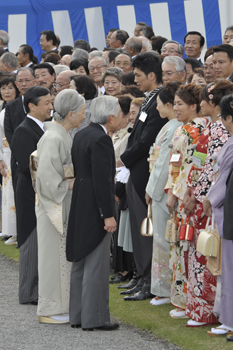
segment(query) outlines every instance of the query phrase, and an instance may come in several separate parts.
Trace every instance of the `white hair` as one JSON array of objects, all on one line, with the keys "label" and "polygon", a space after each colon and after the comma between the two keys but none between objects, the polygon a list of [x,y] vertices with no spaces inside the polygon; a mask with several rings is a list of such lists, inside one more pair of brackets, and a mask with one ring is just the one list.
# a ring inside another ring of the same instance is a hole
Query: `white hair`
[{"label": "white hair", "polygon": [[102,125],[106,124],[110,115],[115,115],[113,116],[117,117],[119,110],[120,107],[117,98],[112,96],[101,96],[94,99],[91,104],[91,121],[94,123],[102,124]]},{"label": "white hair", "polygon": [[65,119],[67,115],[70,111],[76,112],[85,104],[85,100],[84,97],[79,94],[76,90],[70,89],[65,89],[58,93],[55,99],[54,104],[54,108],[56,112],[55,112],[53,116],[54,120],[62,123]]},{"label": "white hair", "polygon": [[61,72],[66,71],[71,69],[67,66],[65,65],[64,65],[55,65],[54,67],[56,78]]},{"label": "white hair", "polygon": [[80,48],[77,48],[76,50],[75,48],[71,57],[71,61],[73,61],[75,59],[84,59],[88,60],[89,56],[88,52],[87,51]]},{"label": "white hair", "polygon": [[8,33],[6,31],[2,30],[0,30],[0,39],[2,40],[2,44],[5,45],[7,45],[9,41],[10,38],[9,37]]},{"label": "white hair", "polygon": [[166,56],[163,61],[162,65],[167,62],[167,63],[172,64],[174,65],[176,70],[179,75],[180,75],[181,72],[184,71],[186,72],[186,65],[185,61],[181,58],[177,56]]}]

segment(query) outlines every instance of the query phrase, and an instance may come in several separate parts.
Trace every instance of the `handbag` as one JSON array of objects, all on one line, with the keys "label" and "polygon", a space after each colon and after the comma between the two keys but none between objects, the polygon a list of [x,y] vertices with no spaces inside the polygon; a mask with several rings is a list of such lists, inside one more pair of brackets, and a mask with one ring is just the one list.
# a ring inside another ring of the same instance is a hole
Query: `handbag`
[{"label": "handbag", "polygon": [[194,227],[190,222],[190,218],[191,217],[187,216],[186,221],[186,223],[181,225],[180,227],[179,234],[179,240],[183,240],[192,242],[194,238]]},{"label": "handbag", "polygon": [[152,237],[153,235],[153,230],[152,213],[152,203],[149,203],[148,205],[147,216],[143,221],[141,225],[141,235],[147,237]]},{"label": "handbag", "polygon": [[171,214],[170,218],[167,222],[165,236],[165,241],[169,243],[176,243],[178,240],[178,227],[176,222],[173,216],[173,214]]}]

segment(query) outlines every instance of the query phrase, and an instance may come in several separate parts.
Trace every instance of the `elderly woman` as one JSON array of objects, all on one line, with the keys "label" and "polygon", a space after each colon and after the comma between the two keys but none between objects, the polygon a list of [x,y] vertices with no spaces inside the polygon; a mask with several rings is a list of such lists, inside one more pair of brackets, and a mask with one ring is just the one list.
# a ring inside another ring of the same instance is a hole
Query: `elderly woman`
[{"label": "elderly woman", "polygon": [[11,158],[11,151],[8,143],[5,137],[4,125],[5,111],[5,105],[19,96],[19,92],[17,87],[15,83],[15,78],[12,74],[2,75],[0,82],[0,96],[3,100],[3,108],[0,114],[0,172],[3,176],[2,187],[2,232],[0,236],[5,237],[10,237],[5,243],[6,245],[11,244],[17,244],[16,223],[16,217],[14,197],[12,182],[11,168],[10,164]]},{"label": "elderly woman", "polygon": [[84,76],[78,76],[76,75],[71,77],[70,85],[70,89],[74,89],[75,90],[85,98],[86,109],[85,112],[85,118],[82,122],[80,127],[79,128],[75,128],[70,131],[70,135],[73,139],[77,132],[90,124],[91,113],[90,110],[91,103],[95,96],[96,96],[97,90],[93,81],[90,77]]},{"label": "elderly woman", "polygon": [[37,147],[38,163],[36,182],[36,189],[38,197],[38,202],[36,208],[38,240],[38,261],[39,283],[39,296],[37,313],[39,317],[39,322],[44,323],[65,323],[69,322],[69,291],[70,265],[66,260],[65,254],[66,238],[66,231],[70,205],[71,195],[74,179],[69,180],[72,176],[71,143],[71,139],[67,132],[75,127],[79,127],[85,115],[85,99],[75,91],[66,89],[60,92],[55,99],[54,107],[55,105],[54,122],[47,122],[45,125],[46,132],[40,140]]},{"label": "elderly woman", "polygon": [[124,73],[124,72],[121,68],[115,67],[110,67],[103,72],[102,79],[103,85],[104,83],[105,93],[108,95],[115,96],[120,93],[121,87],[121,78]]}]

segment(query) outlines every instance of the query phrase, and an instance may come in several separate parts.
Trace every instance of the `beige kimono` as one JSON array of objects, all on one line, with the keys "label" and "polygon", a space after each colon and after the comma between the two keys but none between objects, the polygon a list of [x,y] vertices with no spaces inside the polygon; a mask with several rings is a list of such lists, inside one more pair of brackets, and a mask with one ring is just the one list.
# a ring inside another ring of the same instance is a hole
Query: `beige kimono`
[{"label": "beige kimono", "polygon": [[60,314],[67,314],[69,310],[70,271],[71,265],[66,259],[66,234],[71,198],[71,192],[68,188],[68,182],[65,177],[64,168],[72,165],[71,156],[71,139],[67,132],[61,125],[48,121],[45,125],[46,132],[40,140],[37,146],[38,165],[36,181],[36,187],[38,198],[36,207],[38,242],[38,261],[39,283],[39,296],[37,312],[38,316],[50,316]]}]

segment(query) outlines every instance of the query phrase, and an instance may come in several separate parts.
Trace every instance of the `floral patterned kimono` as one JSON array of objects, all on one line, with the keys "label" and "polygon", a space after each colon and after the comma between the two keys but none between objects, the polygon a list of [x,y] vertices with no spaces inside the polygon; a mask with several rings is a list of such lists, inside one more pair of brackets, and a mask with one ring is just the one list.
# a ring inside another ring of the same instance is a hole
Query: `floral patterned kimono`
[{"label": "floral patterned kimono", "polygon": [[[209,122],[207,118],[201,118],[197,117],[185,125],[180,126],[176,131],[173,138],[173,153],[180,153],[182,157],[182,162],[179,173],[175,181],[173,181],[172,174],[172,163],[169,164],[169,172],[168,181],[165,188],[166,193],[170,189],[172,189],[172,193],[178,198],[174,211],[175,211],[174,216],[178,226],[178,231],[180,226],[186,222],[186,216],[184,212],[183,203],[184,195],[188,186],[188,178],[191,174],[193,167],[193,161],[192,157],[194,150],[193,145],[196,145],[202,133],[207,126]],[[186,307],[187,279],[188,243],[184,241],[179,241],[176,243],[172,243],[170,247],[170,267],[172,270],[171,301],[171,303],[178,308],[185,309]]]},{"label": "floral patterned kimono", "polygon": [[216,166],[216,156],[230,137],[230,135],[224,127],[221,120],[211,124],[210,128],[204,131],[209,133],[208,144],[208,151],[204,166],[197,182],[194,183],[192,191],[194,194],[198,202],[195,208],[193,217],[195,230],[194,233],[194,241],[190,243],[188,255],[188,283],[186,303],[186,315],[198,322],[214,323],[218,322],[218,320],[213,313],[213,309],[216,293],[217,277],[212,275],[206,267],[206,258],[196,251],[196,245],[200,230],[205,229],[207,218],[204,214],[202,204],[207,194],[214,179],[214,175],[218,169]]}]

